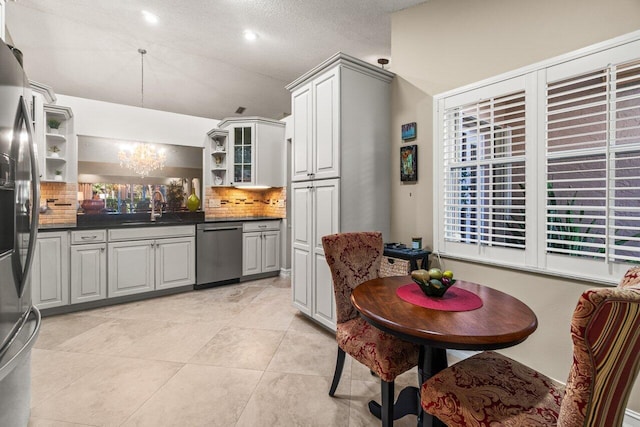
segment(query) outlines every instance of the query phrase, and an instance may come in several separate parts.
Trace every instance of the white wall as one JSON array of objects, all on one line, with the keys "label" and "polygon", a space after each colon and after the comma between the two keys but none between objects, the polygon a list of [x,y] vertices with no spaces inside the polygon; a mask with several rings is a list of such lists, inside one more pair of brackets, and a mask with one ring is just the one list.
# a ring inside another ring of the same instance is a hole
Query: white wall
[{"label": "white wall", "polygon": [[197,117],[143,108],[62,95],[57,95],[57,105],[70,107],[73,111],[74,117],[74,126],[76,134],[90,136],[131,141],[149,142],[199,147],[203,147],[209,131],[218,126],[219,120]]},{"label": "white wall", "polygon": [[[640,29],[640,2],[633,0],[482,0],[432,0],[392,15],[392,71],[398,74],[392,85],[392,132],[394,154],[389,162],[392,172],[392,240],[410,244],[411,236],[422,236],[425,245],[432,247],[433,208],[432,163],[433,95],[622,35]],[[593,283],[566,280],[562,278],[538,275],[466,262],[445,260],[446,267],[454,271],[456,276],[488,285],[515,296],[530,306],[538,317],[539,329],[522,344],[502,352],[562,382],[566,381],[572,358],[572,347],[569,331],[570,319],[580,294]],[[400,128],[402,124],[417,121],[418,137],[414,143],[419,145],[419,181],[415,184],[401,185],[399,175]],[[640,384],[636,384],[627,407],[640,412]]]}]

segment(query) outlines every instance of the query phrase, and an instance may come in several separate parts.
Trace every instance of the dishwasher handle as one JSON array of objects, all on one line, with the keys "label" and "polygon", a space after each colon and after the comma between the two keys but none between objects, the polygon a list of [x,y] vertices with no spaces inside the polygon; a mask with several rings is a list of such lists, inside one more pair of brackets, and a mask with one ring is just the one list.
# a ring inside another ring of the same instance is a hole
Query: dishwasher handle
[{"label": "dishwasher handle", "polygon": [[216,231],[235,230],[240,230],[242,229],[241,225],[240,227],[227,227],[207,228],[203,228],[198,231],[209,232]]}]

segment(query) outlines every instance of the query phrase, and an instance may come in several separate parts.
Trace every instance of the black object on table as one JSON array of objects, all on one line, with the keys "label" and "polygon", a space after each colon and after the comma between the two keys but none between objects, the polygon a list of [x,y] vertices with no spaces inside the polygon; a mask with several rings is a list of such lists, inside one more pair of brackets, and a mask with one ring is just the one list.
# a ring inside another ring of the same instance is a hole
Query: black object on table
[{"label": "black object on table", "polygon": [[417,260],[421,260],[420,268],[428,269],[428,257],[431,252],[423,249],[417,249],[407,248],[404,244],[390,243],[386,243],[384,247],[383,255],[389,257],[407,260],[409,260],[411,271],[419,269],[418,268]]}]

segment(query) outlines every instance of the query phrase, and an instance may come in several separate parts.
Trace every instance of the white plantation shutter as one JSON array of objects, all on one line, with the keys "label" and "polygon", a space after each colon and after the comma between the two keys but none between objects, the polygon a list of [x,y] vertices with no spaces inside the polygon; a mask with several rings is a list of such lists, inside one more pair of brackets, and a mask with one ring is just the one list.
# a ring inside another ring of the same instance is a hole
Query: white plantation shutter
[{"label": "white plantation shutter", "polygon": [[443,199],[444,241],[481,245],[523,249],[525,245],[525,99],[525,90],[519,90],[470,103],[448,107],[443,113],[444,194]]},{"label": "white plantation shutter", "polygon": [[630,266],[640,264],[640,37],[639,33],[589,50],[584,50],[434,97],[436,113],[434,155],[434,250],[442,255],[563,276],[616,283]]},{"label": "white plantation shutter", "polygon": [[562,254],[602,260],[640,260],[640,131],[640,61],[610,66],[598,70],[547,83],[546,152],[547,194],[546,201],[546,253]]}]

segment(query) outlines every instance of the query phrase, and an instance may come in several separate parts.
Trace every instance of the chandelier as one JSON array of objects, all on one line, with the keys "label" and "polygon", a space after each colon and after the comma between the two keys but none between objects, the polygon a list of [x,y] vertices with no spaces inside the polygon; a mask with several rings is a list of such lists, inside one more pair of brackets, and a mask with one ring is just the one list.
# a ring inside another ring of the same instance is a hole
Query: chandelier
[{"label": "chandelier", "polygon": [[150,172],[156,169],[161,169],[164,167],[166,159],[166,154],[164,149],[157,150],[153,145],[143,143],[139,144],[135,144],[131,146],[121,147],[118,153],[118,157],[120,162],[120,166],[129,168],[142,177],[148,176]]}]

